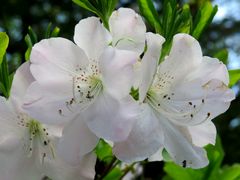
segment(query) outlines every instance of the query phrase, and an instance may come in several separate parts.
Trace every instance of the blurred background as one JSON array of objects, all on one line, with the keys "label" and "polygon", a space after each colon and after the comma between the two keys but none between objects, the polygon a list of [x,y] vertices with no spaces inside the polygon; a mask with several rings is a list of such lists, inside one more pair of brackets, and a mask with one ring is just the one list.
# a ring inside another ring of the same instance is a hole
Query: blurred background
[{"label": "blurred background", "polygon": [[[32,1],[20,0],[9,0],[7,1],[1,1],[0,12],[0,30],[8,33],[10,40],[10,44],[7,51],[7,55],[10,71],[14,72],[19,65],[24,61],[24,54],[27,48],[24,39],[25,36],[28,32],[28,26],[31,26],[41,40],[43,33],[47,28],[49,22],[61,29],[59,36],[72,39],[75,25],[82,18],[92,15],[91,13],[81,8],[69,0],[36,0]],[[213,5],[218,5],[218,11],[210,27],[209,26],[199,39],[205,55],[212,56],[220,51],[228,52],[228,60],[227,65],[229,69],[240,69],[240,0],[212,0]],[[218,133],[221,138],[223,147],[225,154],[223,161],[223,165],[231,165],[235,163],[240,163],[240,98],[239,93],[240,83],[237,83],[233,88],[237,95],[236,99],[232,102],[231,106],[228,111],[217,118],[213,120],[217,127]],[[162,162],[155,162],[153,163],[146,163],[143,167],[143,172],[141,176],[144,179],[161,179],[164,175]],[[132,0],[120,0],[117,7],[130,7],[138,11],[137,1]],[[191,10],[194,15],[199,7],[201,0],[181,0],[178,4],[190,3]],[[153,1],[157,9],[161,10],[161,4],[160,0]]]}]

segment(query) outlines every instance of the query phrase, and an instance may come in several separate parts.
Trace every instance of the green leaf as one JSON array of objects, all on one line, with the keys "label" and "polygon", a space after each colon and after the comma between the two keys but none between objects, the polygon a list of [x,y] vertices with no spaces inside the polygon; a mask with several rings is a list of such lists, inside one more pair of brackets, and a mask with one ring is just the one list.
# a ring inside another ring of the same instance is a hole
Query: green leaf
[{"label": "green leaf", "polygon": [[51,31],[52,25],[52,23],[50,22],[47,27],[45,34],[45,38],[50,38]]},{"label": "green leaf", "polygon": [[33,45],[29,34],[27,34],[24,39],[26,43],[28,48],[27,49],[25,53],[25,59],[27,62],[30,58],[30,56],[31,50]]},{"label": "green leaf", "polygon": [[228,166],[224,167],[221,173],[220,174],[219,179],[222,180],[239,180],[240,178],[240,164],[235,164],[232,166]]},{"label": "green leaf", "polygon": [[38,42],[37,35],[36,34],[31,27],[30,25],[28,28],[28,33],[30,37],[32,44],[34,44]]},{"label": "green leaf", "polygon": [[116,180],[121,179],[121,177],[123,174],[122,170],[120,168],[116,167],[111,171],[109,171],[111,172],[107,174],[107,176],[102,179],[104,180]]},{"label": "green leaf", "polygon": [[50,22],[47,27],[46,31],[45,32],[45,36],[46,40],[47,38],[56,37],[57,37],[60,31],[60,28],[56,27],[55,26],[53,30],[53,27],[51,22]]},{"label": "green leaf", "polygon": [[59,27],[55,27],[52,31],[50,37],[57,37],[58,36],[60,32],[60,28]]},{"label": "green leaf", "polygon": [[139,8],[141,13],[150,25],[151,26],[155,29],[155,31],[161,34],[162,34],[162,28],[160,22],[159,16],[153,4],[152,0],[138,0],[138,2]]},{"label": "green leaf", "polygon": [[172,162],[173,161],[171,157],[168,152],[167,152],[165,148],[164,148],[162,152],[162,156],[164,161],[167,162]]},{"label": "green leaf", "polygon": [[177,33],[185,33],[189,34],[191,32],[192,24],[192,17],[189,5],[187,4],[185,4],[182,9],[181,12],[180,14],[179,12],[179,18],[177,24],[176,22],[177,26],[174,28],[177,28]]},{"label": "green leaf", "polygon": [[72,1],[81,7],[94,13],[98,15],[98,10],[87,0],[74,0]]},{"label": "green leaf", "polygon": [[9,43],[9,39],[6,33],[4,32],[0,32],[0,66],[3,60],[4,54],[5,56],[6,50],[7,48]]},{"label": "green leaf", "polygon": [[139,88],[135,89],[132,87],[130,91],[130,94],[136,101],[139,100]]},{"label": "green leaf", "polygon": [[0,69],[0,82],[2,83],[3,87],[1,87],[2,92],[6,98],[8,98],[10,94],[11,82],[11,80],[9,76],[8,66],[6,58],[6,55],[4,55],[2,63]]},{"label": "green leaf", "polygon": [[207,26],[212,22],[213,18],[217,12],[218,9],[217,6],[212,6],[211,2],[206,1],[200,8],[197,13],[196,17],[194,21],[194,26],[193,30],[191,34],[197,39],[199,38]]},{"label": "green leaf", "polygon": [[8,97],[8,94],[5,88],[3,83],[1,81],[0,84],[0,92],[5,96],[3,97]]},{"label": "green leaf", "polygon": [[215,54],[214,53],[214,57],[219,59],[221,61],[226,65],[228,64],[228,50],[227,49],[223,49],[221,50]]},{"label": "green leaf", "polygon": [[99,160],[103,161],[108,163],[109,162],[113,159],[112,149],[110,145],[103,140],[101,139],[98,144],[96,148],[95,147],[95,152]]},{"label": "green leaf", "polygon": [[207,167],[203,168],[203,172],[204,176],[203,179],[208,179],[215,180],[215,177],[219,174],[221,165],[224,155],[224,153],[220,138],[218,137],[217,137],[215,146],[213,145],[209,145],[204,149],[206,149],[209,161],[209,165]]},{"label": "green leaf", "polygon": [[234,69],[236,70],[231,70],[227,71],[229,72],[230,79],[229,86],[231,87],[237,83],[240,79],[240,69]]},{"label": "green leaf", "polygon": [[165,163],[164,170],[167,174],[167,175],[164,179],[180,180],[184,179],[185,180],[193,180],[191,179],[198,180],[215,180],[215,177],[217,177],[220,171],[220,166],[224,156],[224,154],[221,143],[220,138],[217,138],[215,146],[211,145],[206,146],[205,150],[206,149],[209,161],[209,165],[207,167],[200,169],[198,169],[184,168],[171,162]]},{"label": "green leaf", "polygon": [[202,180],[203,175],[200,170],[187,169],[177,165],[176,164],[172,162],[167,162],[164,167],[164,171],[169,175],[167,176],[171,178],[169,179],[178,180],[192,180],[194,177],[194,180]]},{"label": "green leaf", "polygon": [[110,16],[116,5],[118,1],[119,0],[96,0],[74,0],[72,1],[81,7],[85,9],[94,13],[95,14],[100,17],[104,25],[108,30],[109,28],[108,21]]}]

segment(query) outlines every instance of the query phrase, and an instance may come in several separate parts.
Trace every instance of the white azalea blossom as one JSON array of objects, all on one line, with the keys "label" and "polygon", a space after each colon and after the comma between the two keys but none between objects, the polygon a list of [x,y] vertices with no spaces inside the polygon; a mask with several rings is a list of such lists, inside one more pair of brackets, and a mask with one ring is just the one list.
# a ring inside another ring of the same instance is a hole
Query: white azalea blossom
[{"label": "white azalea blossom", "polygon": [[[192,36],[185,34],[178,34],[174,36],[171,50],[169,56],[157,67],[160,54],[159,53],[163,40],[152,36],[152,39],[142,60],[142,65],[140,69],[141,78],[139,86],[139,100],[141,104],[142,114],[139,119],[135,124],[127,140],[120,142],[114,144],[113,151],[119,159],[128,162],[143,160],[147,158],[151,160],[162,160],[161,153],[164,147],[168,152],[174,161],[184,167],[201,168],[208,164],[206,153],[202,147],[210,143],[215,145],[216,130],[214,125],[211,120],[228,109],[231,101],[235,98],[232,90],[228,88],[229,79],[227,70],[225,65],[217,59],[203,56],[199,43]],[[159,152],[159,156],[155,155]]]},{"label": "white azalea blossom", "polygon": [[23,102],[23,97],[25,94],[27,88],[34,79],[31,75],[29,69],[29,63],[24,63],[17,71],[14,77],[10,96],[8,100],[0,96],[0,163],[1,161],[0,170],[0,179],[9,180],[17,180],[15,179],[24,180],[41,180],[47,176],[54,180],[64,180],[69,179],[73,180],[82,179],[93,179],[95,174],[94,168],[96,160],[95,155],[91,154],[84,155],[82,161],[78,161],[80,165],[73,167],[62,161],[56,153],[56,145],[61,134],[61,129],[63,128],[44,125],[28,116],[21,107]]},{"label": "white azalea blossom", "polygon": [[[117,142],[126,139],[139,112],[137,104],[129,94],[131,88],[134,82],[134,66],[144,49],[146,28],[141,18],[133,10],[121,8],[118,11],[114,12],[109,21],[110,31],[105,29],[98,18],[94,17],[87,18],[80,21],[75,28],[74,40],[76,44],[64,38],[53,38],[44,40],[34,45],[30,56],[31,66],[30,65],[31,72],[36,80],[29,88],[27,94],[23,108],[33,117],[40,120],[41,122],[65,125],[61,146],[58,150],[69,163],[75,164],[77,159],[82,155],[92,151],[100,138]],[[129,26],[124,26],[126,22]]]}]

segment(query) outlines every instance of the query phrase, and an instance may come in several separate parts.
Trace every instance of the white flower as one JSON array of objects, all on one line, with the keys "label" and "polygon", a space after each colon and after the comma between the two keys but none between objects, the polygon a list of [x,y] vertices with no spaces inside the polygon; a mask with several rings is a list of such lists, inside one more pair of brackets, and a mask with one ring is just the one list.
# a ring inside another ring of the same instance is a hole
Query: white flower
[{"label": "white flower", "polygon": [[159,50],[161,49],[162,39],[154,35],[149,36],[148,41],[148,49],[143,58],[141,71],[142,75],[139,87],[139,96],[141,104],[143,110],[141,118],[135,124],[127,140],[119,143],[115,143],[113,150],[118,158],[126,162],[138,161],[155,155],[154,159],[161,159],[160,155],[157,158],[155,153],[165,148],[168,152],[175,162],[185,167],[200,168],[206,166],[208,162],[205,151],[202,147],[210,143],[215,144],[216,129],[211,120],[228,109],[230,101],[234,99],[234,92],[227,87],[229,81],[228,72],[225,65],[217,59],[202,56],[201,48],[198,42],[192,37],[186,34],[179,34],[174,36],[172,48],[168,57],[156,68],[159,58]]},{"label": "white flower", "polygon": [[35,44],[32,50],[30,59],[31,63],[30,70],[36,80],[28,90],[26,99],[23,107],[33,117],[43,122],[55,124],[62,124],[66,125],[63,134],[62,145],[59,151],[63,154],[66,161],[75,164],[79,157],[93,150],[98,141],[99,137],[113,141],[120,141],[126,139],[139,112],[137,104],[129,94],[131,88],[134,82],[134,65],[143,51],[145,44],[145,34],[146,28],[141,18],[133,10],[121,8],[110,17],[110,32],[107,31],[100,22],[98,18],[92,17],[81,20],[75,27],[74,41],[77,45],[66,39],[62,38],[53,38],[45,40]]},{"label": "white flower", "polygon": [[0,171],[1,179],[8,180],[13,180],[17,179],[22,180],[33,180],[31,179],[42,180],[45,175],[55,180],[64,180],[69,179],[76,180],[80,178],[85,179],[93,179],[95,174],[94,169],[96,158],[93,154],[89,154],[83,157],[82,161],[88,161],[89,164],[85,165],[80,161],[78,166],[72,167],[61,160],[55,152],[55,147],[61,134],[61,128],[44,125],[28,116],[22,109],[23,97],[25,94],[27,88],[34,79],[31,75],[29,69],[29,63],[24,63],[17,71],[14,77],[10,96],[8,100],[0,96]]}]

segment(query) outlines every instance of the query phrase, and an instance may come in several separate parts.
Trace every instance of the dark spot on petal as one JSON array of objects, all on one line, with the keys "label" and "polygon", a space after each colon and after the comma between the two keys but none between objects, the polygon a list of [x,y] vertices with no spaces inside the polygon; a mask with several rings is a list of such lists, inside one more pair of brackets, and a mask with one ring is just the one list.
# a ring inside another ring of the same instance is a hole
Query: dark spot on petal
[{"label": "dark spot on petal", "polygon": [[189,105],[192,105],[192,102],[189,102]]},{"label": "dark spot on petal", "polygon": [[209,111],[207,114],[208,117],[211,115]]},{"label": "dark spot on petal", "polygon": [[187,164],[187,161],[185,159],[182,163],[182,167],[185,168],[186,168]]}]

